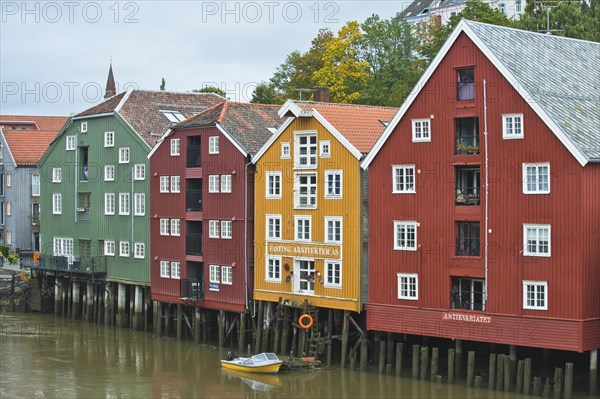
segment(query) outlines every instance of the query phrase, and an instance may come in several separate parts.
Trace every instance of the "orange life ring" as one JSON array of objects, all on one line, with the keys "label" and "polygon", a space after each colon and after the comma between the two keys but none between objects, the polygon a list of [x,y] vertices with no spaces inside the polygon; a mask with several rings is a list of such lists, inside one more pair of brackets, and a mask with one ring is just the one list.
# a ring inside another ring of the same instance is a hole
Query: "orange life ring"
[{"label": "orange life ring", "polygon": [[[311,328],[314,322],[313,318],[308,314],[304,314],[299,318],[298,322],[301,328],[303,329],[307,329]],[[308,320],[308,324],[304,324],[304,322],[302,322],[306,319]]]}]

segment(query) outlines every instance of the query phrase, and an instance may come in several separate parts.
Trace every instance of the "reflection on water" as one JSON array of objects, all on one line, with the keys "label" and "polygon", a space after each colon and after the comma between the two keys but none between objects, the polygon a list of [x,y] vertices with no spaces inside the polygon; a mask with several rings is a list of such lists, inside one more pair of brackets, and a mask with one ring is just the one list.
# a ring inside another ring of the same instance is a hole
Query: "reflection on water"
[{"label": "reflection on water", "polygon": [[484,390],[467,389],[459,385],[450,385],[336,369],[293,372],[276,375],[259,375],[221,370],[219,360],[226,357],[226,350],[166,339],[156,339],[149,334],[82,323],[71,323],[52,316],[33,314],[0,314],[0,398],[149,398],[173,399],[186,398],[338,398],[486,398],[495,399],[516,397],[516,395]]}]

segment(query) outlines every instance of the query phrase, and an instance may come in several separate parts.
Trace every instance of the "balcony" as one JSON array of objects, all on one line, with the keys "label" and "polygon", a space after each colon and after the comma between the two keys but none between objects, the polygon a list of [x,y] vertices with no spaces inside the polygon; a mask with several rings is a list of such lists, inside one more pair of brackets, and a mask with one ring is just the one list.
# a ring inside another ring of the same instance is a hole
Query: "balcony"
[{"label": "balcony", "polygon": [[43,270],[59,272],[67,272],[75,274],[92,275],[106,275],[106,256],[100,256],[88,258],[76,259],[65,256],[61,256],[43,255],[37,265],[32,266],[32,268]]},{"label": "balcony", "polygon": [[186,193],[186,208],[187,212],[202,212],[202,190],[192,189],[188,189]]},{"label": "balcony", "polygon": [[458,309],[478,311],[485,311],[485,280],[483,279],[462,278],[454,277],[452,280],[452,288],[450,291],[450,309]]},{"label": "balcony", "polygon": [[455,195],[455,205],[467,205],[476,206],[480,205],[480,191],[479,187],[457,187]]},{"label": "balcony", "polygon": [[455,173],[455,206],[480,206],[480,169],[471,167],[472,168],[457,167]]},{"label": "balcony", "polygon": [[480,145],[478,127],[478,118],[457,118],[455,121],[455,155],[472,155],[480,153]]},{"label": "balcony", "polygon": [[184,279],[180,279],[180,299],[188,301],[200,302],[204,300],[204,286],[202,280]]},{"label": "balcony", "polygon": [[201,256],[203,253],[202,234],[192,233],[188,233],[186,236],[186,255]]}]

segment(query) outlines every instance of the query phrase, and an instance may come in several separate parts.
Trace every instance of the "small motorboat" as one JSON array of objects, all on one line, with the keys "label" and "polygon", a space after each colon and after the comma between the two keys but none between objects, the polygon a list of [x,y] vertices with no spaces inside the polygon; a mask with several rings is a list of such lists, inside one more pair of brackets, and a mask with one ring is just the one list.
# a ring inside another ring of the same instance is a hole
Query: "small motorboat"
[{"label": "small motorboat", "polygon": [[221,364],[222,368],[227,369],[252,373],[277,374],[283,362],[273,353],[262,353],[249,357],[242,357],[234,358],[230,352],[227,360],[221,360]]}]

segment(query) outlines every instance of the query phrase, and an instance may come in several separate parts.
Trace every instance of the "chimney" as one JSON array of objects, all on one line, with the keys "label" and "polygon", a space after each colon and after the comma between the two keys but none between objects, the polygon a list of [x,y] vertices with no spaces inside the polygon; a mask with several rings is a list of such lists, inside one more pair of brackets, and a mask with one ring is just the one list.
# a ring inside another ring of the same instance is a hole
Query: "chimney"
[{"label": "chimney", "polygon": [[313,101],[318,102],[329,102],[329,88],[324,86],[318,86],[313,89]]},{"label": "chimney", "polygon": [[111,60],[109,71],[106,87],[105,95],[104,98],[106,99],[108,98],[116,95],[116,87],[113,74],[112,66],[112,62]]}]

